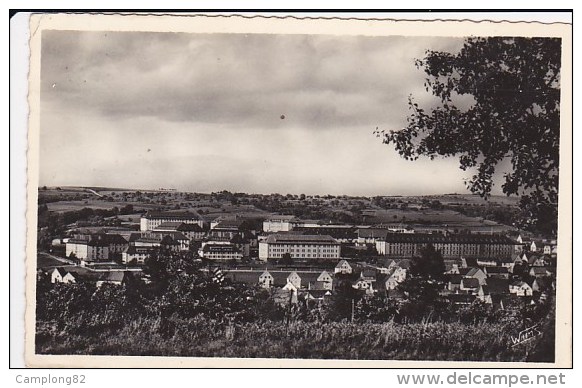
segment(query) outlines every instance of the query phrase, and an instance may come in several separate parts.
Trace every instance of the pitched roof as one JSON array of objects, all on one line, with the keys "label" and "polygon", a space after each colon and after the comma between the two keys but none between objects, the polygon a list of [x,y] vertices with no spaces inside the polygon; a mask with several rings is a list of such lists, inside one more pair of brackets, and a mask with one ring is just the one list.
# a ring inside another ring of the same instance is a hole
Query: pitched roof
[{"label": "pitched roof", "polygon": [[480,284],[479,283],[478,279],[472,278],[463,278],[461,281],[461,287],[466,288],[474,288],[474,289],[478,288]]},{"label": "pitched roof", "polygon": [[532,267],[530,270],[530,272],[533,272],[533,274],[538,275],[547,275],[548,272],[546,268],[544,267]]},{"label": "pitched roof", "polygon": [[453,284],[460,284],[463,278],[463,276],[459,274],[451,274],[453,275],[449,275],[449,282]]},{"label": "pitched roof", "polygon": [[509,280],[507,279],[493,278],[488,278],[486,281],[490,294],[505,294],[509,293]]},{"label": "pitched roof", "polygon": [[129,245],[124,251],[124,253],[131,254],[147,254],[155,250],[155,248],[149,247],[137,247],[133,245]]},{"label": "pitched roof", "polygon": [[184,224],[186,224],[180,221],[166,221],[168,222],[163,222],[155,228],[153,229],[156,230],[178,230],[178,226],[179,227]]},{"label": "pitched roof", "polygon": [[411,260],[409,259],[403,259],[399,261],[398,260],[397,266],[403,269],[410,269],[411,265]]},{"label": "pitched roof", "polygon": [[474,244],[491,244],[512,245],[516,245],[516,242],[505,236],[477,234],[457,234],[423,233],[388,233],[385,238],[385,242],[396,243],[424,243],[422,244],[447,243]]},{"label": "pitched roof", "polygon": [[506,274],[509,272],[507,267],[491,266],[493,267],[485,267],[485,272],[488,274]]},{"label": "pitched roof", "polygon": [[157,219],[190,220],[203,220],[200,216],[189,211],[179,211],[173,212],[165,211],[149,211],[145,214],[144,218],[151,219]]},{"label": "pitched roof", "polygon": [[67,271],[63,268],[59,267],[57,267],[51,272],[57,271],[61,277],[64,277],[66,275]]},{"label": "pitched roof", "polygon": [[125,276],[125,272],[121,271],[110,271],[101,278],[102,281],[111,282],[122,282]]},{"label": "pitched roof", "polygon": [[339,245],[339,242],[330,236],[326,235],[313,235],[291,234],[272,234],[265,239],[265,242],[270,243],[276,243],[299,244],[318,244]]},{"label": "pitched roof", "polygon": [[243,283],[249,285],[253,285],[257,284],[259,280],[259,276],[264,272],[256,271],[243,271],[232,270],[228,271],[223,271],[225,278],[229,278],[232,282]]},{"label": "pitched roof", "polygon": [[232,230],[239,231],[241,227],[245,221],[241,219],[231,219],[227,220],[221,220],[218,224],[214,226],[213,230]]},{"label": "pitched roof", "polygon": [[340,268],[346,264],[351,268],[351,266],[347,260],[342,259],[342,260],[339,261],[335,268]]},{"label": "pitched roof", "polygon": [[385,238],[389,232],[387,229],[381,228],[358,228],[356,232],[359,238]]},{"label": "pitched roof", "polygon": [[203,252],[215,252],[224,253],[239,252],[238,248],[235,246],[231,244],[217,244],[207,243],[209,244],[205,244],[203,248],[202,247]]}]

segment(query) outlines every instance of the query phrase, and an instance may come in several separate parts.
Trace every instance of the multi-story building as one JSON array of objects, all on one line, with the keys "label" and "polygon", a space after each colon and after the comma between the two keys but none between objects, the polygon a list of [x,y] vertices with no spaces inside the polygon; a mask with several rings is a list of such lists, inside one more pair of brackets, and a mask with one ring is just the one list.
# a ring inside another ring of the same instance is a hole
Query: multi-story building
[{"label": "multi-story building", "polygon": [[190,240],[200,241],[205,237],[205,232],[203,228],[197,223],[193,224],[185,223],[180,221],[178,222],[165,222],[157,226],[153,231],[158,232],[180,232],[186,237]]},{"label": "multi-story building", "polygon": [[147,212],[140,220],[140,231],[152,231],[164,223],[171,222],[180,222],[188,224],[197,224],[201,227],[204,227],[204,220],[196,214],[186,211],[179,212]]},{"label": "multi-story building", "polygon": [[200,257],[210,260],[241,260],[243,257],[243,253],[238,249],[236,245],[228,242],[204,242],[198,252]]},{"label": "multi-story building", "polygon": [[292,216],[284,215],[279,215],[266,220],[263,223],[263,231],[269,233],[274,233],[291,231],[294,227],[298,225],[299,221],[296,217]]},{"label": "multi-story building", "polygon": [[389,233],[384,238],[376,242],[376,248],[379,254],[391,257],[419,257],[422,249],[431,243],[435,249],[439,250],[444,258],[454,258],[458,257],[473,258],[501,258],[510,257],[514,254],[516,242],[504,236],[475,234],[416,234]]},{"label": "multi-story building", "polygon": [[312,235],[290,234],[274,234],[269,236],[264,240],[259,242],[259,259],[265,261],[269,259],[277,259],[281,258],[288,253],[294,259],[325,259],[336,260],[340,258],[340,243],[335,239],[327,235]]},{"label": "multi-story building", "polygon": [[77,235],[67,241],[65,250],[66,256],[70,256],[72,254],[77,258],[86,262],[101,261],[107,261],[122,253],[128,247],[128,242],[121,236],[117,234],[112,234],[98,233],[92,235],[88,234],[84,235]]}]

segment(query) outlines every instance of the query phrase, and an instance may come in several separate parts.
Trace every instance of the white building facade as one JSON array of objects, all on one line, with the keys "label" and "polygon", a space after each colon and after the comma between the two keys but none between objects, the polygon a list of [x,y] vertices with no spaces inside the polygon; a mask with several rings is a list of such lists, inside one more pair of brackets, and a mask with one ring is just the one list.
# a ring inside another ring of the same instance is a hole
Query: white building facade
[{"label": "white building facade", "polygon": [[283,234],[274,234],[259,242],[259,259],[265,261],[269,259],[279,259],[288,254],[294,259],[323,259],[336,260],[340,258],[340,243],[336,240],[329,236],[323,235],[305,235]]}]

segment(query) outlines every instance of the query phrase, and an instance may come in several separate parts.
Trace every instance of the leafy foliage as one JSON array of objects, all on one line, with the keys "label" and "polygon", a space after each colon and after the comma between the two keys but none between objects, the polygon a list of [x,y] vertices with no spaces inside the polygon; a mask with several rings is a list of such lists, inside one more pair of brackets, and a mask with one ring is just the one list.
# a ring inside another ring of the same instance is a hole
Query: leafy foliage
[{"label": "leafy foliage", "polygon": [[423,69],[427,76],[424,87],[439,100],[439,106],[426,110],[409,97],[410,114],[407,126],[401,130],[376,132],[386,144],[393,144],[400,155],[409,160],[416,160],[420,156],[427,156],[433,159],[437,156],[451,157],[458,155],[461,169],[476,168],[476,173],[467,183],[469,190],[486,198],[490,194],[497,165],[503,162],[511,163],[512,171],[505,174],[502,189],[508,195],[520,195],[525,225],[549,233],[556,233],[559,165],[561,40],[556,38],[521,38],[491,37],[487,38],[468,38],[460,51],[455,54],[428,50],[424,59],[416,60],[416,66]]}]

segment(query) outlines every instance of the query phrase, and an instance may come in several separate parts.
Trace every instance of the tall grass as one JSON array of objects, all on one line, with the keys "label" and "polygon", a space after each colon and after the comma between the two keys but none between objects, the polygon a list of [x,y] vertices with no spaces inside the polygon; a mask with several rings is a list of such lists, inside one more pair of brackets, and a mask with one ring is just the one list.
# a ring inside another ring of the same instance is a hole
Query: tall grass
[{"label": "tall grass", "polygon": [[111,333],[81,333],[66,329],[59,332],[51,322],[38,322],[36,352],[42,354],[81,354],[104,355],[226,357],[257,358],[351,359],[401,360],[526,361],[527,355],[535,346],[537,340],[513,347],[503,324],[486,323],[475,325],[442,322],[406,324],[386,323],[306,322],[298,321],[287,325],[280,322],[225,324],[202,317],[187,319],[173,317],[166,320],[155,318],[139,318],[130,322],[118,331]]}]

